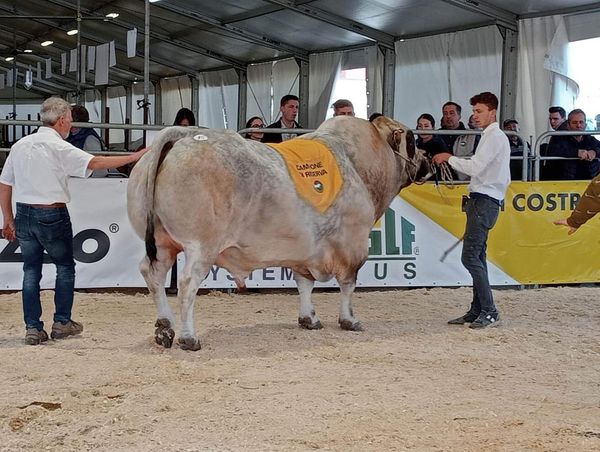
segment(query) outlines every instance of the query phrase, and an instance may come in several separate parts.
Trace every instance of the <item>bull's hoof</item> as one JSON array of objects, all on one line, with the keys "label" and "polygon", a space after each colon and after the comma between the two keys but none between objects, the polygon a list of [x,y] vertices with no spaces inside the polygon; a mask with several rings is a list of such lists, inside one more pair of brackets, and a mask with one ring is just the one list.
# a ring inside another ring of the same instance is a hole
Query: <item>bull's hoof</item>
[{"label": "bull's hoof", "polygon": [[201,349],[201,343],[199,339],[191,337],[184,338],[180,337],[178,340],[178,343],[181,349],[184,350],[193,351],[197,351]]},{"label": "bull's hoof", "polygon": [[171,322],[167,319],[157,319],[155,326],[156,327],[155,334],[155,340],[157,344],[162,346],[165,348],[171,348],[175,335],[174,331],[171,327]]},{"label": "bull's hoof", "polygon": [[349,331],[363,331],[363,329],[362,325],[360,321],[356,321],[346,320],[348,319],[343,320],[339,319],[339,324],[341,328],[341,329]]},{"label": "bull's hoof", "polygon": [[298,320],[299,327],[310,330],[315,330],[322,329],[323,327],[319,319],[315,322],[308,316],[304,317],[299,317]]}]

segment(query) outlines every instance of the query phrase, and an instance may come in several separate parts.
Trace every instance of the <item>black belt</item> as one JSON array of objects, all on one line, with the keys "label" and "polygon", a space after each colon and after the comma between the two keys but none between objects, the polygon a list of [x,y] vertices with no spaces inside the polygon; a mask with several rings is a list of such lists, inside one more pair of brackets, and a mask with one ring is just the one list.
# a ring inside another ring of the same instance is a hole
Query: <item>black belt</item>
[{"label": "black belt", "polygon": [[477,199],[486,199],[491,201],[497,205],[498,207],[502,207],[503,205],[503,201],[498,200],[488,195],[476,192],[471,192],[469,195],[470,198]]},{"label": "black belt", "polygon": [[57,203],[47,204],[35,204],[17,203],[28,207],[39,208],[64,208],[66,207],[66,203],[56,202]]}]

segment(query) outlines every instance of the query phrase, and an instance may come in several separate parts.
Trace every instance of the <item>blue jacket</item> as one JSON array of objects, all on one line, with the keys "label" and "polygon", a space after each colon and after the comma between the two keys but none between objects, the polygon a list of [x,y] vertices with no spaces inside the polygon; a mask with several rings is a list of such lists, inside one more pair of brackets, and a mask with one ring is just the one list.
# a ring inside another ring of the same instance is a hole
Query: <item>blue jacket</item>
[{"label": "blue jacket", "polygon": [[84,146],[85,142],[89,136],[94,136],[99,140],[102,150],[106,150],[106,146],[100,137],[93,128],[83,128],[78,130],[76,134],[70,133],[66,140],[74,146],[80,149],[84,150]]}]

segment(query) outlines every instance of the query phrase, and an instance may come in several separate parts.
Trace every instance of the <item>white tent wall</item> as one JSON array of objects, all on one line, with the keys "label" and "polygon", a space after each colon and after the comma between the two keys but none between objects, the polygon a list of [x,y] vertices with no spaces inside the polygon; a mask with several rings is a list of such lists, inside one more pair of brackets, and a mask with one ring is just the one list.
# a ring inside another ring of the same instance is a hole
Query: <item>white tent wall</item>
[{"label": "white tent wall", "polygon": [[179,77],[160,79],[161,91],[162,125],[173,125],[174,120],[179,109],[185,107],[191,109],[192,105],[192,85],[189,76],[183,76]]},{"label": "white tent wall", "polygon": [[384,56],[378,46],[372,46],[364,49],[366,62],[367,74],[367,114],[370,115],[375,112],[383,112],[383,74]]},{"label": "white tent wall", "polygon": [[197,124],[205,127],[223,129],[229,128],[237,131],[238,105],[238,82],[239,78],[235,70],[229,68],[228,70],[200,73],[198,74],[199,86],[199,109],[198,113]]},{"label": "white tent wall", "polygon": [[253,116],[260,116],[268,124],[272,123],[278,118],[279,112],[279,103],[282,96],[289,94],[298,95],[298,85],[299,67],[294,59],[285,59],[271,62],[249,65],[247,73],[248,82],[247,101],[247,119]]},{"label": "white tent wall", "polygon": [[272,70],[274,62],[248,65],[247,76],[247,82],[248,86],[247,93],[247,116],[246,120],[251,117],[258,116],[262,118],[267,124],[271,122],[272,116]]},{"label": "white tent wall", "polygon": [[280,100],[285,95],[292,94],[298,96],[299,92],[299,67],[294,59],[286,59],[282,60],[276,61],[273,67],[272,77],[273,97],[271,116],[271,120],[266,122],[271,123],[275,121],[279,118],[280,108]]},{"label": "white tent wall", "polygon": [[411,127],[415,127],[418,116],[423,113],[429,113],[439,120],[443,103],[449,100],[456,102],[463,107],[462,119],[465,125],[470,114],[469,99],[474,95],[484,91],[490,91],[500,96],[502,65],[502,37],[496,25],[475,29],[395,42],[396,58],[394,108],[395,118]]},{"label": "white tent wall", "polygon": [[316,128],[325,120],[329,104],[335,81],[340,71],[343,52],[326,52],[328,53],[311,54],[309,57],[309,97],[308,101],[309,109],[309,125],[301,124],[303,127]]},{"label": "white tent wall", "polygon": [[[578,86],[568,79],[568,65],[566,47],[568,43],[564,29],[563,16],[548,16],[538,18],[526,19],[519,21],[519,54],[517,82],[517,117],[520,122],[523,135],[528,136],[537,136],[548,129],[548,108],[552,105],[560,105],[568,111],[572,109],[577,93]],[[553,64],[552,59],[559,62]]]},{"label": "white tent wall", "polygon": [[600,20],[600,12],[564,16],[549,16],[519,21],[519,53],[517,101],[517,117],[521,119],[521,128],[524,135],[537,136],[549,129],[548,118],[548,107],[555,105],[562,106],[567,112],[572,109],[578,93],[577,79],[573,81],[568,71],[569,65],[567,48],[568,42],[599,37],[600,31],[597,25]]}]

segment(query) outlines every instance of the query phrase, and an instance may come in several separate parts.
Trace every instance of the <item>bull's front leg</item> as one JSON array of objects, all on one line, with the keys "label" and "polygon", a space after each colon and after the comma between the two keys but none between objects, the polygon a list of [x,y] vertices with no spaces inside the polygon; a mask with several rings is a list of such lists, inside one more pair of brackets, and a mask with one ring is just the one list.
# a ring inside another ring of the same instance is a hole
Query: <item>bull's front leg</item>
[{"label": "bull's front leg", "polygon": [[300,307],[298,321],[300,327],[311,330],[317,329],[321,329],[322,325],[317,315],[316,314],[314,306],[312,302],[312,292],[314,285],[314,281],[307,279],[295,272],[294,273],[294,278],[297,284],[300,298]]},{"label": "bull's front leg", "polygon": [[362,323],[354,318],[352,306],[352,296],[356,286],[356,277],[352,278],[354,279],[342,281],[338,280],[340,286],[341,298],[339,317],[338,321],[340,326],[343,330],[354,331],[363,331]]}]

